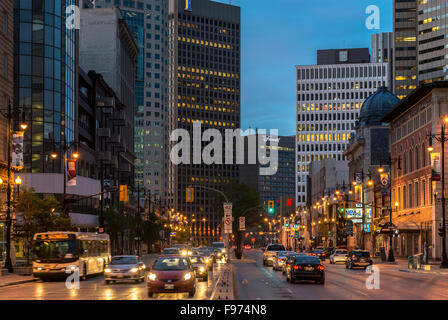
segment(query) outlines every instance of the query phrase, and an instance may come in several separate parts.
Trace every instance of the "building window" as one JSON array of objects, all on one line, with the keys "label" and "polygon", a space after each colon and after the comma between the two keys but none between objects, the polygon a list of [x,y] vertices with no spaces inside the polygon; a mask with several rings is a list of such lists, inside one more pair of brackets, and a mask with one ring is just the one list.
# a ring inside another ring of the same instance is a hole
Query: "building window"
[{"label": "building window", "polygon": [[8,17],[9,19],[7,12],[3,12],[2,17],[2,32],[6,35],[8,35]]}]

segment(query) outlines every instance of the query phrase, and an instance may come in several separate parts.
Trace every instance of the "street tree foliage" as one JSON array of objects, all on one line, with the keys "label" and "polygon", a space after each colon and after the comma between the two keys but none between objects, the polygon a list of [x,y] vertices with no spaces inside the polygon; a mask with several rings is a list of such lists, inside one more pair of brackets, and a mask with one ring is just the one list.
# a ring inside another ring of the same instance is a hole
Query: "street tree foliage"
[{"label": "street tree foliage", "polygon": [[[126,249],[127,253],[131,253],[132,248],[140,247],[142,241],[148,243],[148,248],[150,248],[152,243],[158,241],[160,237],[159,232],[162,228],[161,223],[154,213],[150,213],[148,219],[144,219],[142,214],[130,209],[119,206],[114,206],[105,212],[105,223],[106,231],[110,236],[113,252],[117,254],[126,252],[120,252],[120,249]],[[133,247],[123,248],[125,240],[131,240],[127,242]]]},{"label": "street tree foliage", "polygon": [[[224,188],[224,192],[229,199],[229,201],[233,203],[232,214],[234,219],[232,227],[235,236],[236,252],[237,258],[241,258],[242,246],[242,233],[239,229],[239,218],[244,215],[246,229],[256,226],[260,223],[260,218],[259,214],[261,205],[262,205],[259,192],[255,189],[244,183],[232,179],[231,182]],[[220,212],[222,212],[221,216],[223,217],[223,208],[222,204],[225,200],[221,196],[220,207]]]},{"label": "street tree foliage", "polygon": [[16,215],[16,223],[14,226],[14,236],[16,240],[22,238],[24,241],[25,254],[27,259],[27,265],[30,261],[31,245],[32,238],[35,233],[53,231],[68,231],[71,227],[71,220],[69,216],[65,216],[61,214],[61,208],[60,204],[55,197],[41,198],[35,194],[33,189],[25,189],[20,191],[20,195],[15,198],[12,203],[15,209]]}]

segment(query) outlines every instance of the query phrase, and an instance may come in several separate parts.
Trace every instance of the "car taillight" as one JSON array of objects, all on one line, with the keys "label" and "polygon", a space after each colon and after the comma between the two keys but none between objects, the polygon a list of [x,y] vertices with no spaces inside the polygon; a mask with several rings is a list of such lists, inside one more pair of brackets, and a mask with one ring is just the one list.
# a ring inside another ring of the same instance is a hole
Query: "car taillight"
[{"label": "car taillight", "polygon": [[315,252],[314,254],[313,252],[312,256],[316,256]]},{"label": "car taillight", "polygon": [[356,258],[356,255],[353,255],[352,258]]},{"label": "car taillight", "polygon": [[268,252],[266,252],[265,254],[266,258],[268,256]]},{"label": "car taillight", "polygon": [[282,262],[282,259],[278,259],[278,262]]},{"label": "car taillight", "polygon": [[298,270],[302,269],[302,267],[297,265],[296,264],[293,268],[294,270]]},{"label": "car taillight", "polygon": [[324,270],[324,266],[318,266],[318,268],[316,269],[320,270]]}]

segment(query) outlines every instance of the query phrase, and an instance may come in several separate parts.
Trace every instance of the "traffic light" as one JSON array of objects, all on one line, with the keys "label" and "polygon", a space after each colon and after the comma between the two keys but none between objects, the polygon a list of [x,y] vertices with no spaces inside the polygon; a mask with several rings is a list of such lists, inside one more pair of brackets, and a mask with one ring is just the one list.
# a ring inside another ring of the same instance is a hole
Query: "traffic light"
[{"label": "traffic light", "polygon": [[442,228],[437,229],[439,230],[439,233],[438,233],[440,237],[443,237],[444,233],[444,229]]},{"label": "traffic light", "polygon": [[271,216],[274,212],[275,211],[274,206],[274,201],[268,201],[268,214],[271,214]]},{"label": "traffic light", "polygon": [[189,203],[193,203],[194,201],[194,188],[186,188],[186,202]]},{"label": "traffic light", "polygon": [[120,185],[120,195],[119,193],[120,198],[119,200],[123,202],[127,202],[128,200],[128,198],[127,185]]},{"label": "traffic light", "polygon": [[339,212],[342,214],[346,213],[345,212],[345,206],[346,206],[345,202],[341,202],[339,205]]}]

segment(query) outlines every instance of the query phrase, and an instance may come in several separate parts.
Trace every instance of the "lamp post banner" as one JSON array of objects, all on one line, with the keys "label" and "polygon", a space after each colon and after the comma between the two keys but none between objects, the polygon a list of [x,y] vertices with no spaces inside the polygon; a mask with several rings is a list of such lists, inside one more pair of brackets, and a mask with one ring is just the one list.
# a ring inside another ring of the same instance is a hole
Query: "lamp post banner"
[{"label": "lamp post banner", "polygon": [[16,168],[17,169],[22,169],[24,165],[23,158],[23,149],[24,133],[25,132],[21,131],[20,132],[16,132],[12,134],[12,163],[12,167]]},{"label": "lamp post banner", "polygon": [[389,194],[389,176],[390,175],[382,173],[380,179],[381,177],[381,186],[382,194],[385,195]]},{"label": "lamp post banner", "polygon": [[440,161],[440,153],[431,153],[430,156],[431,160],[432,176],[432,181],[441,181],[441,173],[440,168],[441,170]]}]

